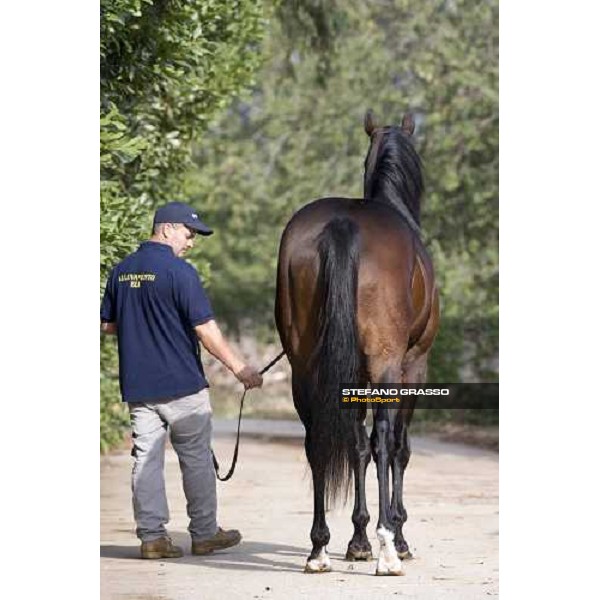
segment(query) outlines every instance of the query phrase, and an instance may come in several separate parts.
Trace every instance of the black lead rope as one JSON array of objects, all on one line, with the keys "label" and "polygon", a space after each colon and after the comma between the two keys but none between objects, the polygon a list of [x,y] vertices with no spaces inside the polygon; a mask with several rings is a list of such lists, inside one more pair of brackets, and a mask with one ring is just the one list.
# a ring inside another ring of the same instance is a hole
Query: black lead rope
[{"label": "black lead rope", "polygon": [[[223,477],[220,476],[219,471],[220,467],[213,450],[211,449],[212,458],[217,478],[221,481],[228,481],[232,476],[236,466],[238,456],[240,436],[240,431],[242,416],[244,401],[247,390],[245,389],[241,397],[237,430],[237,437],[231,466],[227,474]],[[277,363],[284,355],[286,351],[283,351],[265,367],[260,372],[261,376]]]}]

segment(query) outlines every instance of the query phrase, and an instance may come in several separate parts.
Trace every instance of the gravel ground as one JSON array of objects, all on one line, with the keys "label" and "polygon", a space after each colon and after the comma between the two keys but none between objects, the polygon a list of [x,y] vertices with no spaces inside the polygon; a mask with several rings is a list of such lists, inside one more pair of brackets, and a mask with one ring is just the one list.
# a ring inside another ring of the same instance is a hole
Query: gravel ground
[{"label": "gravel ground", "polygon": [[[421,437],[413,437],[413,453],[405,478],[405,503],[409,516],[404,532],[416,558],[405,562],[405,577],[374,577],[375,562],[348,563],[342,559],[353,530],[350,518],[352,503],[328,512],[331,541],[328,548],[332,559],[333,572],[306,576],[302,571],[311,546],[309,536],[312,519],[312,498],[310,476],[304,455],[299,424],[249,424],[241,441],[240,459],[233,480],[219,484],[219,524],[240,529],[244,537],[240,546],[205,557],[190,556],[185,505],[176,455],[168,448],[166,475],[171,514],[170,532],[175,542],[184,547],[185,557],[176,560],[148,561],[138,560],[139,550],[132,520],[129,480],[131,460],[126,449],[101,458],[101,597],[105,599],[171,600],[262,599],[267,600],[397,598],[470,600],[498,596],[498,454],[488,450]],[[225,473],[234,447],[230,422],[216,422],[214,447]],[[372,462],[367,479],[367,497],[371,520],[368,530],[375,556],[378,550],[374,531],[377,518],[377,482]]]}]

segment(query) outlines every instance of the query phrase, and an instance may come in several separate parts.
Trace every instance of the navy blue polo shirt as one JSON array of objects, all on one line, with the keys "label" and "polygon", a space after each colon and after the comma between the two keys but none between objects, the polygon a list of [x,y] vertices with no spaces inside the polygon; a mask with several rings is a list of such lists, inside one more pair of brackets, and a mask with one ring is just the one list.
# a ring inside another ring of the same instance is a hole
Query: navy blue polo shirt
[{"label": "navy blue polo shirt", "polygon": [[108,279],[101,309],[101,322],[116,322],[118,340],[120,385],[123,402],[146,402],[190,395],[208,386],[200,359],[198,342],[193,328],[214,318],[212,309],[196,270],[190,264],[175,256],[170,246],[155,242],[145,242],[112,270]]}]

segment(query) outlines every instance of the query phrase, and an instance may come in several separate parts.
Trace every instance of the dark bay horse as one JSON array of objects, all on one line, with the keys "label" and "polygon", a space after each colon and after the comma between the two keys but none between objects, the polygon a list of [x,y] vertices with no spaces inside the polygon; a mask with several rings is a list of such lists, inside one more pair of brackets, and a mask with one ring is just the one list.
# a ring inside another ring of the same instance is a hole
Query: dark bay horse
[{"label": "dark bay horse", "polygon": [[[370,110],[365,117],[365,130],[371,141],[365,162],[364,199],[321,198],[300,209],[287,224],[280,243],[275,314],[280,338],[292,368],[292,390],[295,407],[306,430],[305,447],[313,478],[314,519],[311,531],[312,551],[307,561],[305,572],[323,572],[331,569],[326,547],[331,538],[325,516],[325,502],[346,494],[353,474],[355,497],[352,519],[355,530],[345,557],[350,560],[367,560],[373,556],[366,532],[369,517],[365,495],[365,472],[372,455],[376,464],[379,489],[379,514],[376,532],[380,545],[376,574],[402,575],[401,559],[411,556],[401,529],[407,518],[402,499],[404,471],[411,456],[407,431],[414,411],[414,396],[399,408],[377,407],[373,409],[374,426],[370,439],[365,428],[366,408],[340,409],[339,384],[417,383],[425,381],[428,354],[439,326],[439,304],[432,262],[420,238],[420,200],[423,188],[421,162],[410,140],[415,128],[411,115],[404,116],[401,126],[378,127]],[[393,483],[391,500],[389,494],[389,474]]]}]

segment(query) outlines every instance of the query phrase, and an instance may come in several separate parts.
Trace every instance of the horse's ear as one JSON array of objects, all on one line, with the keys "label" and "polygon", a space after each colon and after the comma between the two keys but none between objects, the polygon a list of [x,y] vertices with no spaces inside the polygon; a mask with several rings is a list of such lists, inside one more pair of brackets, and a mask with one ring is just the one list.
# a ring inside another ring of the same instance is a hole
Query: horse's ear
[{"label": "horse's ear", "polygon": [[373,132],[378,126],[375,116],[372,109],[367,109],[364,119],[364,125],[365,131],[370,138]]},{"label": "horse's ear", "polygon": [[401,126],[401,130],[409,137],[413,135],[415,128],[415,123],[412,114],[408,113],[403,117]]}]

